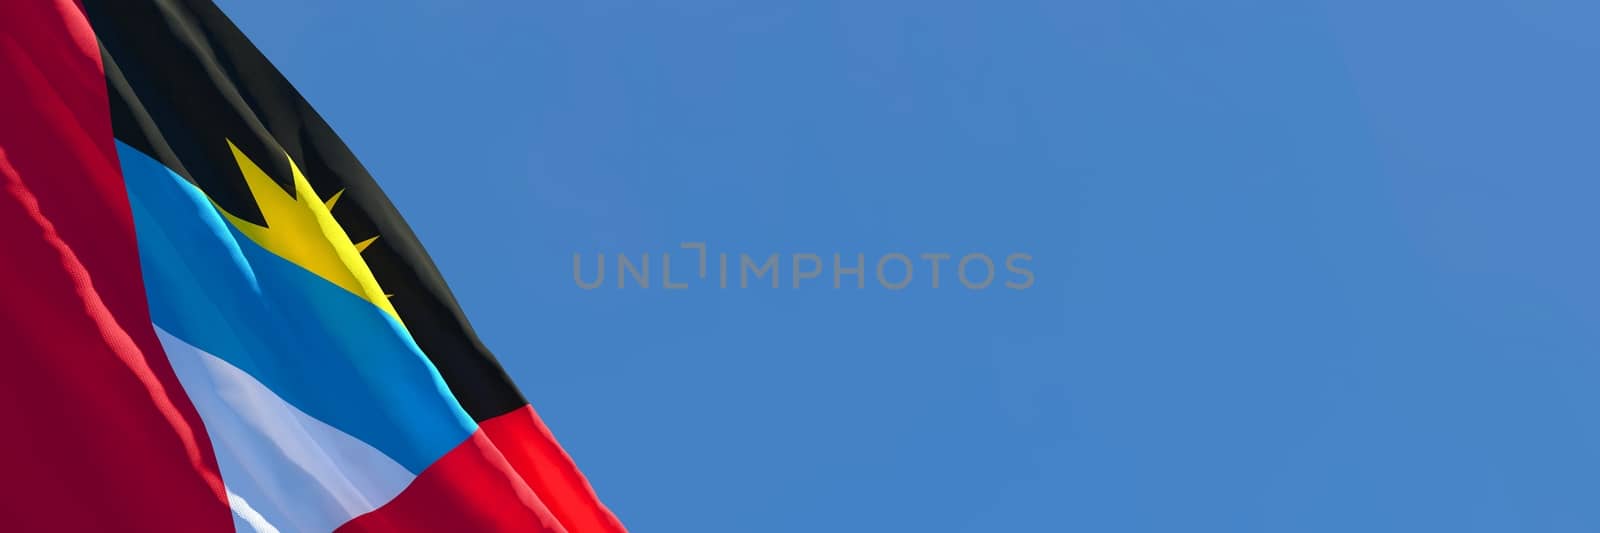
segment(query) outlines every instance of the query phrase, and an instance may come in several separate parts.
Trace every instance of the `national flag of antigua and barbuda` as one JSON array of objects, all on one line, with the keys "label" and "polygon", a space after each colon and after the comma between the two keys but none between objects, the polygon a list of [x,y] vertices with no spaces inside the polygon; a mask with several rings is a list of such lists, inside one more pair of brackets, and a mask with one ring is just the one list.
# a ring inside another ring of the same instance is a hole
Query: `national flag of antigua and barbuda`
[{"label": "national flag of antigua and barbuda", "polygon": [[596,497],[591,487],[475,335],[420,244],[370,176],[329,127],[224,15],[206,0],[0,0],[0,361],[0,532],[474,531],[619,532],[624,528]]}]

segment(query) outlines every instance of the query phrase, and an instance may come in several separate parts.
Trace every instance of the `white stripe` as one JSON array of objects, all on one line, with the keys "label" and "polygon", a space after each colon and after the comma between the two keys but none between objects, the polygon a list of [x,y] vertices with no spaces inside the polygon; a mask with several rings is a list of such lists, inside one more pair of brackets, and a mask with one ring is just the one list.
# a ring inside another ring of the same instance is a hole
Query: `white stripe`
[{"label": "white stripe", "polygon": [[270,523],[258,512],[253,509],[246,500],[227,489],[226,496],[235,519],[235,528],[236,532],[253,533],[280,533],[280,531]]},{"label": "white stripe", "polygon": [[238,517],[255,531],[326,532],[393,499],[415,476],[375,448],[298,410],[242,370],[173,336],[157,326],[156,331],[185,390],[199,412],[217,456],[225,486]]}]

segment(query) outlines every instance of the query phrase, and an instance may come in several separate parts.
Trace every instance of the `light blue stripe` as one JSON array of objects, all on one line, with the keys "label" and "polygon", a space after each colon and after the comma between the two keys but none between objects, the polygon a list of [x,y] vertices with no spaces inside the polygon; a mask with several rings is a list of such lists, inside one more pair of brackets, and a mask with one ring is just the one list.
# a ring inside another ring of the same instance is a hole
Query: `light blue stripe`
[{"label": "light blue stripe", "polygon": [[401,325],[371,303],[266,250],[233,229],[196,187],[158,162],[119,141],[118,150],[133,209],[143,271],[153,322],[172,335],[243,370],[301,411],[375,447],[415,474],[467,438],[477,427],[452,396],[440,376]]}]

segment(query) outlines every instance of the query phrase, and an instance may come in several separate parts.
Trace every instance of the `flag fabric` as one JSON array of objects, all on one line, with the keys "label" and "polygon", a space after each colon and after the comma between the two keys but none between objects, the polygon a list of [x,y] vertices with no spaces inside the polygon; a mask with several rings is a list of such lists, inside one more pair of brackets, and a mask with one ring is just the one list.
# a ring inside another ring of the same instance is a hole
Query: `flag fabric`
[{"label": "flag fabric", "polygon": [[0,420],[8,434],[0,443],[0,531],[488,531],[615,532],[625,531],[473,331],[424,249],[365,169],[305,100],[221,12],[205,0],[26,0],[0,4],[0,341]]}]

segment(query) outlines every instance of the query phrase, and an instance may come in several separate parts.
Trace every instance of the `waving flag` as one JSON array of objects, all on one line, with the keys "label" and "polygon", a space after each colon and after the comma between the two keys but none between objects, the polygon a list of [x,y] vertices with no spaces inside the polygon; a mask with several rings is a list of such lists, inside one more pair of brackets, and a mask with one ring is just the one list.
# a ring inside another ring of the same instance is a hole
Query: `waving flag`
[{"label": "waving flag", "polygon": [[26,0],[0,6],[0,345],[0,420],[8,436],[0,440],[0,531],[481,531],[615,532],[624,530],[476,336],[420,244],[361,164],[286,80],[213,5],[203,0]]}]

